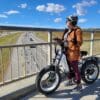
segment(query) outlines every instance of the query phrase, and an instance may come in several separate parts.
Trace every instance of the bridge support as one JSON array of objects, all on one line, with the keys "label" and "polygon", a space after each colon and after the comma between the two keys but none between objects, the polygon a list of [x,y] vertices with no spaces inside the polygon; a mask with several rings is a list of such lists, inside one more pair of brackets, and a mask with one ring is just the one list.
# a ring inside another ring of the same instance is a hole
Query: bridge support
[{"label": "bridge support", "polygon": [[48,64],[49,66],[52,61],[52,32],[50,30],[48,33],[48,41],[50,44],[48,47]]},{"label": "bridge support", "polygon": [[91,36],[90,45],[90,54],[92,57],[93,53],[93,48],[94,36],[94,32],[91,32]]}]

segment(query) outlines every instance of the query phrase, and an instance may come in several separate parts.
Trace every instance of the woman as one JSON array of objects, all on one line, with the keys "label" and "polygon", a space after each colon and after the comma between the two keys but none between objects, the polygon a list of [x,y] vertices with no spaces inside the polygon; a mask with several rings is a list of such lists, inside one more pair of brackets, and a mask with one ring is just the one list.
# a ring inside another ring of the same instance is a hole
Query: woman
[{"label": "woman", "polygon": [[[66,56],[70,66],[69,65],[70,69],[69,67],[70,71],[69,76],[69,81],[71,78],[71,66],[73,68],[75,75],[77,85],[76,89],[77,87],[77,89],[81,87],[81,78],[80,73],[78,67],[78,61],[80,58],[80,46],[81,46],[83,41],[82,36],[82,32],[81,28],[80,28],[77,26],[78,18],[77,16],[69,16],[67,19],[66,24],[68,28],[68,29],[65,30],[63,36],[62,40],[67,42]],[[65,46],[66,48],[66,45]]]},{"label": "woman", "polygon": [[[78,18],[77,16],[69,16],[67,19],[67,26],[69,30],[69,32],[65,33],[64,38],[64,40],[68,42],[68,47],[66,53],[70,66],[71,68],[72,66],[74,71],[77,84],[78,88],[81,82],[81,78],[78,67],[78,61],[80,58],[80,46],[81,46],[83,41],[82,36],[82,30],[77,26]],[[71,78],[71,76],[69,73],[69,78]]]}]

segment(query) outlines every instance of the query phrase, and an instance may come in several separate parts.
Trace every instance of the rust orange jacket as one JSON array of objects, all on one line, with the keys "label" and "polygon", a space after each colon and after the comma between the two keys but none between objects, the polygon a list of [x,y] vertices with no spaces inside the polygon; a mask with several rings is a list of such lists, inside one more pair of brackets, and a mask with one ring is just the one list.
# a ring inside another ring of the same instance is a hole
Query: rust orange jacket
[{"label": "rust orange jacket", "polygon": [[[82,36],[82,30],[78,27],[77,27],[74,29],[68,34],[67,39],[68,44],[68,48],[66,52],[66,54],[68,58],[69,61],[73,61],[81,59],[80,58],[80,46],[81,46],[83,41]],[[75,39],[76,39],[77,43],[76,44],[72,41]]]}]

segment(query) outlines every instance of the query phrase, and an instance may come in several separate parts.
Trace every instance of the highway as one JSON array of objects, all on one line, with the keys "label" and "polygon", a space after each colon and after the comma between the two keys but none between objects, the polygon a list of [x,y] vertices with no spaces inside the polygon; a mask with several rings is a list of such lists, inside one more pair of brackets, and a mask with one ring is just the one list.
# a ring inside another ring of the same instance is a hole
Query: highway
[{"label": "highway", "polygon": [[[10,81],[12,79],[16,79],[20,77],[24,77],[25,75],[29,75],[40,70],[42,67],[46,66],[48,61],[46,60],[48,60],[47,53],[48,49],[47,51],[47,46],[38,46],[34,47],[33,45],[34,48],[30,48],[28,45],[27,47],[23,47],[13,48],[12,50],[10,60],[11,58],[10,63],[6,72],[4,76],[4,81]],[[34,32],[23,32],[18,40],[16,44],[26,44],[39,43],[44,42],[44,41],[37,38],[34,34]]]}]

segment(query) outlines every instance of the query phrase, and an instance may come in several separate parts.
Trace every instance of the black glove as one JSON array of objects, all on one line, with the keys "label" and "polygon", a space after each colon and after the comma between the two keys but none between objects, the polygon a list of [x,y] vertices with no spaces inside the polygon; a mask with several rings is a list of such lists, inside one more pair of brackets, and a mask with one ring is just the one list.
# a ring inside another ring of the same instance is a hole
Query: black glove
[{"label": "black glove", "polygon": [[58,43],[58,44],[62,42],[62,40],[58,38],[56,38],[52,39]]},{"label": "black glove", "polygon": [[53,40],[57,42],[60,46],[64,46],[64,44],[63,40],[58,38],[54,38]]}]

